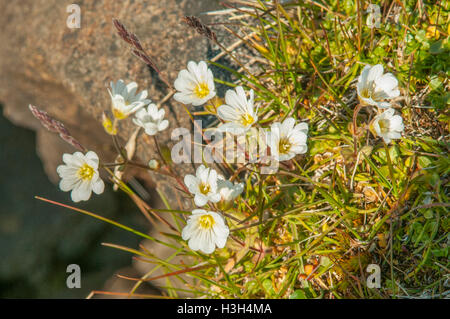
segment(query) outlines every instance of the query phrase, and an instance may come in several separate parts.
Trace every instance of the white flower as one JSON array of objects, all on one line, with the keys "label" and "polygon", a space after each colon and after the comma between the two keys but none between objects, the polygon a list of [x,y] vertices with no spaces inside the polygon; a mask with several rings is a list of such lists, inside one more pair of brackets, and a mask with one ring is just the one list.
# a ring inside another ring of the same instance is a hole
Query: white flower
[{"label": "white flower", "polygon": [[375,4],[370,4],[368,7],[367,12],[368,14],[366,22],[368,27],[372,29],[373,28],[380,28],[381,15],[379,6]]},{"label": "white flower", "polygon": [[246,131],[254,124],[258,122],[257,110],[254,106],[254,94],[253,90],[250,90],[250,96],[248,101],[244,89],[240,86],[236,86],[235,91],[231,90],[227,90],[225,97],[225,104],[218,107],[217,112],[218,117],[226,123],[220,125],[217,129],[235,134],[240,134],[245,131]]},{"label": "white flower", "polygon": [[398,87],[398,82],[394,75],[390,73],[383,74],[383,67],[380,63],[374,66],[366,65],[358,79],[357,88],[357,92],[362,104],[377,106],[380,108],[386,108],[390,107],[390,103],[385,101],[399,96],[400,94]]},{"label": "white flower", "polygon": [[165,110],[163,109],[158,110],[158,108],[154,103],[148,105],[147,109],[143,108],[136,112],[135,117],[133,121],[136,125],[141,127],[145,129],[145,133],[149,135],[154,135],[161,131],[165,130],[169,124],[168,120],[164,120]]},{"label": "white flower", "polygon": [[219,248],[224,248],[229,234],[229,228],[226,226],[225,221],[222,216],[217,213],[200,209],[195,209],[189,217],[187,221],[187,225],[182,229],[182,236],[183,240],[188,240],[189,248],[195,251],[199,250],[208,255],[214,251],[216,246]]},{"label": "white flower", "polygon": [[74,202],[85,201],[89,199],[92,191],[97,194],[101,194],[104,190],[104,183],[99,176],[98,170],[99,162],[99,158],[95,152],[89,151],[84,155],[80,152],[75,152],[73,155],[69,154],[63,154],[63,160],[64,164],[57,167],[57,172],[62,179],[59,184],[60,189],[66,192],[71,190],[71,197]]},{"label": "white flower", "polygon": [[402,122],[402,117],[398,115],[394,115],[394,109],[389,108],[381,114],[376,116],[372,122],[371,126],[378,136],[382,137],[386,144],[389,144],[393,139],[397,139],[401,138],[401,133],[404,129],[403,120]]},{"label": "white flower", "polygon": [[304,154],[307,150],[307,145],[306,143],[307,139],[308,127],[307,123],[303,123],[295,124],[295,118],[289,117],[282,122],[284,123],[279,123],[279,122],[272,124],[270,134],[270,142],[271,154],[280,161],[285,161],[293,158],[297,154]]},{"label": "white flower", "polygon": [[204,61],[200,61],[197,65],[194,61],[189,61],[186,69],[180,71],[177,78],[173,84],[178,92],[173,96],[175,100],[184,104],[191,104],[195,106],[198,106],[203,104],[212,98],[216,95],[214,82],[214,78],[212,72]]},{"label": "white flower", "polygon": [[126,85],[125,85],[124,81],[120,79],[117,83],[111,82],[111,90],[108,89],[112,102],[112,112],[115,118],[121,120],[126,118],[130,115],[151,102],[150,100],[146,99],[148,92],[145,90],[136,95],[137,87],[137,82],[132,82]]},{"label": "white flower", "polygon": [[218,187],[218,191],[221,197],[221,201],[226,202],[230,202],[234,200],[236,198],[243,192],[244,188],[244,184],[242,183],[234,184],[230,181],[229,180],[225,180],[223,176],[219,174],[217,183]]},{"label": "white flower", "polygon": [[185,175],[184,181],[190,192],[195,195],[194,200],[195,204],[200,207],[205,205],[209,201],[216,203],[221,199],[220,195],[217,191],[218,188],[217,183],[218,176],[216,171],[213,169],[207,168],[202,164],[197,168],[196,172],[196,176],[192,175]]}]

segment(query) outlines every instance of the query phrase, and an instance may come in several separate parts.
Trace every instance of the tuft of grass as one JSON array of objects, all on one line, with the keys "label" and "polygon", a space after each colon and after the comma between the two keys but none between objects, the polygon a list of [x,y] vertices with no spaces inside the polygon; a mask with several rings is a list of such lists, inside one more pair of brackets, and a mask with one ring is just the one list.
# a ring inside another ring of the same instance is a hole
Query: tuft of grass
[{"label": "tuft of grass", "polygon": [[[344,0],[287,2],[258,0],[238,2],[245,5],[241,8],[230,5],[229,20],[221,25],[252,53],[253,59],[242,61],[237,52],[228,49],[214,37],[214,41],[236,67],[225,66],[213,59],[210,63],[235,76],[234,82],[216,81],[231,87],[240,84],[255,90],[260,109],[260,125],[266,127],[289,116],[309,123],[308,153],[281,165],[275,175],[260,175],[257,164],[242,166],[226,163],[222,168],[236,179],[246,183],[245,193],[226,214],[231,234],[226,247],[208,255],[190,250],[180,236],[186,211],[172,208],[163,196],[166,210],[156,210],[142,204],[132,190],[116,180],[146,213],[158,213],[171,228],[160,235],[165,239],[150,239],[174,249],[173,254],[164,260],[144,249],[137,250],[112,244],[105,245],[131,253],[138,259],[156,266],[141,278],[124,278],[137,282],[128,296],[144,297],[136,292],[143,282],[165,278],[166,284],[160,287],[166,297],[175,298],[187,294],[196,297],[221,298],[440,298],[448,295],[449,258],[448,177],[450,164],[448,139],[449,67],[448,1],[378,1],[382,14],[380,28],[370,29],[366,24],[368,0]],[[401,96],[392,103],[405,121],[404,137],[388,145],[370,133],[367,125],[376,113],[368,107],[357,110],[356,79],[365,64],[379,64],[398,78]],[[381,269],[381,288],[372,289],[367,286],[368,264],[378,264]],[[144,235],[123,225],[115,225],[136,234]],[[208,26],[201,24],[202,28],[215,34]],[[153,276],[156,270],[162,270],[163,275]]]},{"label": "tuft of grass", "polygon": [[[309,123],[309,152],[284,166],[273,176],[261,176],[249,171],[241,179],[256,181],[247,184],[245,200],[232,215],[246,221],[247,227],[230,219],[232,233],[246,244],[244,252],[222,252],[218,258],[225,264],[235,258],[227,280],[222,283],[228,289],[218,288],[217,297],[243,298],[383,298],[444,297],[448,292],[448,230],[448,103],[449,42],[448,37],[448,3],[421,4],[414,1],[380,2],[382,17],[380,29],[369,29],[365,23],[368,1],[340,1],[289,3],[255,1],[247,3],[247,9],[235,9],[230,20],[240,21],[239,31],[229,31],[241,40],[258,58],[246,64],[242,74],[219,64],[213,64],[233,73],[239,82],[256,91],[261,105],[261,124],[266,125],[290,116]],[[353,120],[357,103],[355,81],[365,64],[382,64],[399,79],[402,96],[393,103],[406,121],[405,137],[389,145],[372,135],[366,127],[375,113],[367,108],[356,115],[355,132]],[[366,267],[373,262],[381,267],[382,280],[381,289],[368,289]],[[431,24],[439,36],[426,34]],[[245,73],[249,68],[258,72]],[[246,39],[243,35],[254,35]]]}]

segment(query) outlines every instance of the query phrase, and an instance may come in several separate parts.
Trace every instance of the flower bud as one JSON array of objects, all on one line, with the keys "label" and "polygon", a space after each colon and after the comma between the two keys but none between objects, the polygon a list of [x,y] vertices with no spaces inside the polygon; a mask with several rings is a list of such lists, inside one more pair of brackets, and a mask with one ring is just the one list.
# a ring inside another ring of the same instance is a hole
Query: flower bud
[{"label": "flower bud", "polygon": [[160,164],[157,160],[153,159],[149,161],[148,165],[150,169],[155,170],[159,169],[160,165]]},{"label": "flower bud", "polygon": [[114,124],[109,117],[104,113],[102,115],[102,124],[107,134],[108,133],[110,135],[116,135],[117,133],[117,129],[114,121]]},{"label": "flower bud", "polygon": [[217,108],[223,104],[224,104],[224,101],[219,97],[215,96],[207,102],[204,106],[207,111],[213,114],[216,114],[217,112]]}]

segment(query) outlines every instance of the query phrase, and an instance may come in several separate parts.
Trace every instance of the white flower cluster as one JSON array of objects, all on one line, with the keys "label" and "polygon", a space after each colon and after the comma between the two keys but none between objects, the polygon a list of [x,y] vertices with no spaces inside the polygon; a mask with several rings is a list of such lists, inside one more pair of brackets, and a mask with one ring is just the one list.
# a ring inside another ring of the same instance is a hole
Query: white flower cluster
[{"label": "white flower cluster", "polygon": [[[202,164],[197,169],[195,175],[185,175],[184,183],[192,195],[196,206],[200,207],[207,206],[217,211],[198,209],[193,210],[181,234],[183,239],[187,241],[190,248],[195,251],[199,250],[209,255],[217,248],[225,247],[230,231],[223,213],[219,212],[231,208],[235,199],[244,191],[244,183],[235,184],[211,168],[207,168]],[[394,115],[390,100],[399,96],[398,81],[391,73],[383,74],[383,66],[379,64],[374,66],[366,65],[358,79],[357,92],[362,105],[370,105],[386,110],[375,117],[371,124],[373,131],[388,143],[393,139],[399,139],[403,130],[402,118],[398,115]],[[104,124],[106,130],[112,135],[116,134],[116,123],[134,114],[133,123],[143,128],[146,134],[155,135],[168,127],[169,121],[164,119],[165,113],[164,109],[160,109],[147,98],[147,90],[137,93],[137,85],[134,81],[128,84],[120,80],[115,83],[111,81],[111,90],[108,90],[111,98],[114,123],[107,118]],[[57,171],[61,178],[60,189],[64,191],[71,191],[71,199],[76,202],[90,199],[91,193],[102,194],[105,185],[99,174],[100,161],[96,153],[89,151],[85,154],[79,152],[63,155],[64,164],[58,167]],[[216,115],[222,122],[217,128],[218,132],[224,132],[246,138],[251,128],[260,125],[258,111],[253,90],[247,95],[242,86],[238,86],[233,90],[228,90],[225,95],[225,103],[216,108]],[[288,117],[281,122],[275,122],[264,132],[266,140],[264,148],[269,148],[271,156],[280,161],[289,161],[299,154],[307,153],[308,126],[306,122],[297,123],[293,117]],[[216,96],[213,73],[204,61],[197,63],[190,61],[186,70],[180,71],[174,85],[177,91],[174,95],[174,99],[179,102],[196,106],[204,104]],[[149,169],[157,169],[158,163],[149,161]]]},{"label": "white flower cluster", "polygon": [[146,90],[143,91],[136,95],[137,87],[137,83],[133,82],[126,85],[121,79],[116,82],[118,83],[110,82],[111,90],[108,89],[112,102],[112,112],[115,118],[119,120],[125,119],[131,114],[135,112],[144,106],[152,102],[146,98],[148,94]]},{"label": "white flower cluster", "polygon": [[[165,109],[158,110],[156,104],[151,103],[151,100],[147,99],[148,92],[145,90],[136,95],[137,85],[134,81],[126,85],[121,79],[116,82],[118,83],[110,82],[111,90],[108,89],[112,103],[112,112],[115,119],[120,120],[127,118],[131,114],[135,113],[135,117],[133,121],[136,125],[142,127],[147,135],[154,135],[161,131],[165,130],[168,126],[169,122],[164,119],[165,113]],[[144,107],[148,105],[146,109]]]},{"label": "white flower cluster", "polygon": [[[208,254],[213,252],[215,247],[222,248],[225,246],[226,240],[229,234],[229,230],[222,215],[215,212],[198,209],[193,211],[193,215],[188,218],[186,227],[182,230],[182,239],[189,240],[188,245],[194,251],[199,250]],[[190,191],[194,196],[194,201],[197,206],[201,207],[205,205],[209,202],[222,204],[222,207],[229,204],[243,192],[243,183],[235,184],[227,180],[213,169],[200,165],[196,171],[196,175],[185,175],[184,182]]]},{"label": "white flower cluster", "polygon": [[[196,175],[186,175],[184,181],[189,191],[194,197],[194,203],[200,208],[208,203],[217,204],[217,207],[225,209],[231,205],[234,199],[242,193],[244,184],[234,184],[220,175],[213,169],[201,165],[197,168]],[[188,241],[189,247],[193,250],[200,250],[205,253],[212,253],[215,247],[224,248],[229,231],[222,214],[198,209],[193,211],[182,233],[182,238]],[[225,104],[220,105],[217,109],[216,115],[223,122],[216,128],[221,132],[226,132],[236,135],[245,134],[252,127],[258,124],[258,108],[255,104],[253,89],[249,91],[249,98],[242,86],[238,86],[233,90],[227,90],[225,97]],[[174,85],[178,92],[174,94],[174,99],[184,104],[191,104],[195,106],[204,104],[216,95],[213,74],[204,61],[197,63],[190,61],[185,70],[180,71]],[[273,123],[267,135],[268,145],[271,151],[271,155],[280,161],[291,160],[296,154],[304,154],[307,150],[307,139],[308,127],[306,123],[296,124],[295,118],[289,117],[281,123]]]},{"label": "white flower cluster", "polygon": [[[165,130],[169,124],[168,120],[164,120],[165,113],[165,109],[160,109],[147,98],[148,92],[145,90],[137,94],[138,85],[134,82],[127,84],[121,79],[116,82],[110,82],[111,89],[108,89],[112,105],[112,111],[115,121],[124,120],[135,112],[135,117],[132,122],[143,129],[147,135],[155,135],[159,132]],[[98,171],[100,162],[97,153],[90,151],[83,155],[80,151],[73,154],[63,154],[64,165],[58,166],[57,171],[61,179],[59,186],[62,191],[71,191],[71,197],[74,202],[85,201],[89,199],[92,192],[99,194],[103,193],[104,189],[104,183],[100,177]],[[115,131],[115,126],[104,114],[104,125],[108,127],[107,131],[111,132]]]},{"label": "white flower cluster", "polygon": [[[227,90],[225,97],[225,104],[221,105],[217,108],[217,116],[222,122],[217,129],[222,132],[226,132],[237,135],[247,132],[250,128],[258,123],[258,106],[255,106],[254,92],[251,88],[248,99],[246,93],[242,86],[238,86],[233,90]],[[175,88],[179,91],[174,95],[174,99],[184,104],[201,105],[216,95],[213,79],[212,71],[208,69],[204,60],[197,64],[191,60],[188,64],[188,69],[180,71],[178,77],[175,82]],[[285,161],[291,159],[298,154],[304,154],[307,150],[306,142],[307,138],[308,127],[306,123],[295,124],[295,118],[289,117],[282,123],[273,123],[267,135],[268,144],[271,150],[271,154],[280,161]]]},{"label": "white flower cluster", "polygon": [[389,73],[383,74],[383,67],[380,63],[374,66],[366,65],[358,79],[357,88],[357,93],[362,105],[370,105],[378,107],[378,109],[387,109],[382,113],[377,115],[371,123],[371,127],[378,136],[382,137],[385,143],[389,144],[391,140],[401,138],[401,133],[404,129],[402,118],[398,115],[394,115],[394,110],[391,106],[390,100],[399,96],[400,92],[398,88],[398,81],[393,74]]}]

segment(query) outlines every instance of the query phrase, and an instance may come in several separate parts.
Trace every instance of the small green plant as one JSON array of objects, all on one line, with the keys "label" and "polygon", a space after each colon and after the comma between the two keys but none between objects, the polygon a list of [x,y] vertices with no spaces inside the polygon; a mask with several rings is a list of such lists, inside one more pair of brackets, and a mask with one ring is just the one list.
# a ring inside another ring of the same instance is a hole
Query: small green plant
[{"label": "small green plant", "polygon": [[[385,1],[287,1],[245,1],[245,7],[231,7],[230,14],[239,31],[224,25],[238,42],[252,52],[254,59],[245,62],[231,49],[220,43],[211,28],[194,17],[184,17],[186,24],[218,46],[236,68],[217,63],[217,57],[208,63],[234,75],[234,83],[215,78],[205,62],[190,62],[172,85],[158,69],[137,38],[118,21],[113,21],[120,35],[131,47],[135,55],[158,72],[171,91],[166,98],[173,97],[193,121],[203,114],[217,115],[219,132],[227,131],[225,142],[239,134],[246,141],[253,139],[266,153],[252,159],[250,152],[242,151],[243,163],[227,160],[210,163],[203,157],[195,175],[177,176],[169,150],[158,144],[157,134],[169,126],[163,111],[146,99],[146,91],[137,94],[136,84],[119,81],[111,86],[112,118],[105,114],[103,123],[119,153],[116,163],[102,163],[94,153],[65,155],[65,165],[58,169],[62,179],[60,186],[63,191],[72,191],[73,201],[84,200],[103,191],[103,183],[98,176],[98,168],[107,169],[114,185],[129,195],[148,218],[152,216],[169,228],[163,241],[90,212],[70,207],[176,251],[165,261],[149,251],[107,244],[111,247],[126,251],[156,266],[141,278],[125,278],[137,282],[128,296],[147,297],[136,292],[143,282],[166,279],[162,298],[174,298],[187,294],[194,297],[223,298],[439,298],[448,296],[448,247],[449,243],[448,194],[448,133],[449,19],[447,2]],[[152,208],[121,180],[121,173],[129,166],[152,170],[174,180],[174,188],[192,202],[191,209],[173,208],[165,197],[166,210]],[[135,113],[133,122],[153,138],[160,155],[147,165],[133,160],[134,146],[122,147],[117,140],[118,123]],[[381,266],[382,283],[379,289],[368,288],[366,280],[369,263]],[[35,108],[33,112],[58,133],[54,120]],[[278,164],[277,170],[269,174],[263,172],[269,157]],[[213,144],[208,134],[213,128],[201,129],[204,147]],[[217,97],[215,83],[230,86],[224,97]],[[192,113],[188,107],[204,105],[204,111]],[[165,275],[151,276],[159,268]],[[265,133],[255,136],[254,127]]]}]

